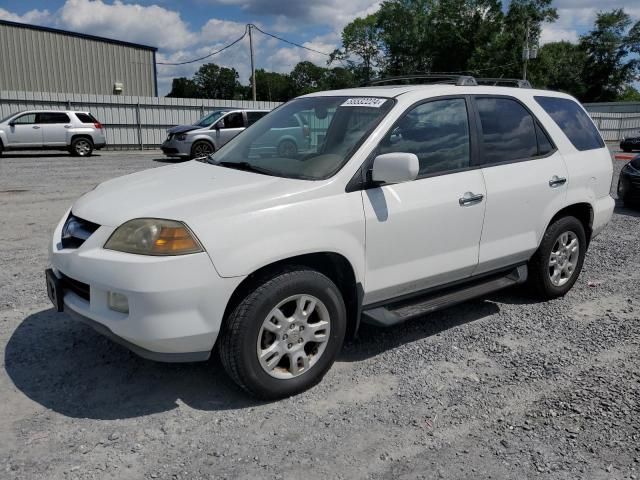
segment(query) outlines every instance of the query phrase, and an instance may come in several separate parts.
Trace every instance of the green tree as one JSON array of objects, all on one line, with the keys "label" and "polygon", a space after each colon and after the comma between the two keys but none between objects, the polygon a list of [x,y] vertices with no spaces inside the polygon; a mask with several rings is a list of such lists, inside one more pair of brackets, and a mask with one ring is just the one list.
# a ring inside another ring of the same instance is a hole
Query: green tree
[{"label": "green tree", "polygon": [[265,101],[271,101],[284,102],[294,97],[294,88],[292,80],[290,76],[286,74],[265,71],[263,68],[256,70],[256,95],[258,100]]},{"label": "green tree", "polygon": [[199,91],[202,98],[223,99],[232,99],[236,98],[236,92],[241,92],[241,87],[238,80],[239,76],[237,71],[233,68],[221,67],[212,63],[202,65],[194,75],[194,81]]},{"label": "green tree", "polygon": [[179,78],[174,78],[172,81],[172,87],[170,92],[166,97],[187,98],[200,98],[200,93],[197,86],[193,80],[183,77]]},{"label": "green tree", "polygon": [[588,57],[584,73],[588,87],[582,100],[591,102],[598,101],[614,101],[621,95],[624,89],[636,76],[640,71],[640,60],[636,57],[640,50],[640,21],[630,28],[632,22],[630,16],[622,9],[618,9],[608,12],[598,13],[593,30],[580,38],[580,45],[585,51]]},{"label": "green tree", "polygon": [[564,41],[545,44],[539,51],[538,58],[531,63],[529,79],[537,87],[566,92],[580,99],[584,98],[587,88],[584,78],[584,73],[588,55],[580,45]]},{"label": "green tree", "polygon": [[321,90],[323,78],[327,69],[316,65],[309,61],[302,61],[296,65],[290,75],[294,90],[294,95],[296,96]]},{"label": "green tree", "polygon": [[342,32],[342,49],[338,49],[333,52],[329,61],[329,65],[340,60],[343,64],[347,62],[353,75],[360,77],[360,81],[368,81],[373,75],[375,70],[381,66],[383,57],[382,53],[381,32],[378,23],[378,18],[375,13],[364,18],[357,18],[345,26]]},{"label": "green tree", "polygon": [[627,86],[623,88],[622,93],[618,96],[617,101],[640,102],[640,91],[631,85],[627,85]]}]

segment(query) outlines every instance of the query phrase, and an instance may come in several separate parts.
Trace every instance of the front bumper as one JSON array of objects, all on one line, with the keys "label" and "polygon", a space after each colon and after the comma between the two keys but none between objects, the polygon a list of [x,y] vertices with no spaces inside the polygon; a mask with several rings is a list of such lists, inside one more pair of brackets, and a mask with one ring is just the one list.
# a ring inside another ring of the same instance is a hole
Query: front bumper
[{"label": "front bumper", "polygon": [[[59,304],[63,311],[82,321],[143,357],[158,361],[179,362],[205,360],[209,357],[220,330],[227,302],[243,278],[223,278],[218,275],[207,253],[165,257],[142,256],[106,250],[102,247],[113,231],[111,227],[101,226],[78,248],[61,248],[61,232],[66,215],[56,229],[50,248],[51,272],[61,283]],[[129,313],[121,313],[110,308],[108,304],[109,292],[121,293],[128,298]]]},{"label": "front bumper", "polygon": [[176,140],[174,136],[171,140],[165,140],[161,146],[161,150],[166,156],[173,157],[187,158],[191,156],[191,142],[181,141]]}]

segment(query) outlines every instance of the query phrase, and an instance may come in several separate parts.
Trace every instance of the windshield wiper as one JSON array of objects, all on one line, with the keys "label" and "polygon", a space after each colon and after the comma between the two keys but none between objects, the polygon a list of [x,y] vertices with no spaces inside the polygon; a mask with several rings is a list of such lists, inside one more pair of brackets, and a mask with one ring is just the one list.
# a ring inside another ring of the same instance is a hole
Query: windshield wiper
[{"label": "windshield wiper", "polygon": [[218,162],[212,162],[213,165],[217,165],[233,169],[257,173],[272,176],[276,175],[272,171],[254,165],[248,162],[244,161],[240,162],[224,161]]}]

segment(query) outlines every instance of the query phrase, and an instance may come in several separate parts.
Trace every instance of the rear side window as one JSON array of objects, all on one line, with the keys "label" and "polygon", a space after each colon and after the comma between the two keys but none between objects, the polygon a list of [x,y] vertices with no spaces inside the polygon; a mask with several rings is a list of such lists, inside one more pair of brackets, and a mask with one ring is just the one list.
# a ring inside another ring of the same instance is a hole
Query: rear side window
[{"label": "rear side window", "polygon": [[75,115],[78,119],[81,122],[87,124],[92,124],[97,122],[97,121],[92,115],[85,113],[75,113]]},{"label": "rear side window", "polygon": [[250,126],[268,113],[269,112],[249,111],[247,113],[247,118],[248,126]]},{"label": "rear side window", "polygon": [[70,122],[69,116],[63,112],[43,112],[38,114],[37,119],[37,123],[42,124],[65,124]]},{"label": "rear side window", "polygon": [[517,101],[507,98],[477,98],[476,102],[480,118],[482,133],[483,157],[483,164],[497,163],[527,159],[538,155],[538,143],[536,129],[536,122],[529,112]]},{"label": "rear side window", "polygon": [[604,143],[595,126],[583,109],[574,101],[569,99],[552,97],[536,96],[535,99],[550,116],[571,142],[576,149],[580,151],[602,148],[604,147]]}]

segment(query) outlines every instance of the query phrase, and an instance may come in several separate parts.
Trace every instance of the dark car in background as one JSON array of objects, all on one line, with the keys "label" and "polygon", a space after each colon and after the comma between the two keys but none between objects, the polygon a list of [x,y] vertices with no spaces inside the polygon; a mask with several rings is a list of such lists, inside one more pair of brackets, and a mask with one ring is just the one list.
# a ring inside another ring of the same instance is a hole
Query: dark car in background
[{"label": "dark car in background", "polygon": [[625,152],[630,152],[634,150],[640,150],[640,132],[636,132],[636,134],[632,134],[624,137],[620,144],[620,148]]},{"label": "dark car in background", "polygon": [[626,206],[632,206],[636,207],[640,206],[640,154],[623,167],[620,174],[617,191],[618,191],[618,197],[623,201]]}]

